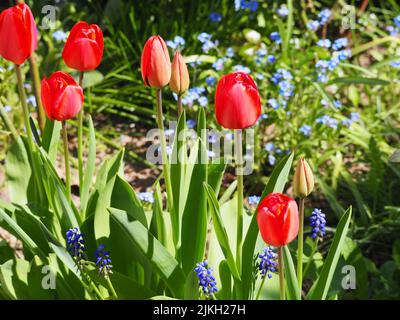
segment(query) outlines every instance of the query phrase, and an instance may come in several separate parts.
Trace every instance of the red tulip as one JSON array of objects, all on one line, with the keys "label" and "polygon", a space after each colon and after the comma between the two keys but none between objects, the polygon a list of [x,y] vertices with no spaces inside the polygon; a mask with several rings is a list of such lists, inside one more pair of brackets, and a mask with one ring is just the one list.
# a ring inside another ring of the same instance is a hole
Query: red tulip
[{"label": "red tulip", "polygon": [[45,77],[42,81],[41,95],[44,107],[48,116],[52,120],[64,121],[75,117],[79,112],[83,104],[83,90],[70,75],[64,72],[59,71],[52,74],[48,79]]},{"label": "red tulip", "polygon": [[264,241],[268,244],[276,247],[285,245],[294,240],[298,233],[299,224],[298,209],[296,202],[292,198],[280,193],[273,193],[265,197],[258,207],[257,220],[260,232]]},{"label": "red tulip", "polygon": [[62,55],[66,65],[73,69],[83,72],[95,69],[99,66],[103,55],[104,48],[103,33],[99,26],[94,24],[90,25],[86,22],[80,21],[74,25],[68,37]]},{"label": "red tulip", "polygon": [[0,56],[20,66],[24,61],[30,57],[37,47],[37,28],[30,8],[25,4],[18,4],[3,11],[0,15]]},{"label": "red tulip", "polygon": [[243,129],[251,126],[255,124],[259,117],[261,112],[260,96],[256,85],[252,78],[248,74],[241,72],[236,72],[223,76],[219,81],[216,89],[215,98],[215,112],[218,123],[224,127],[230,129]]},{"label": "red tulip", "polygon": [[141,59],[141,71],[143,80],[146,86],[154,87],[159,89],[165,86],[169,83],[171,76],[171,65],[170,58],[167,47],[163,39],[159,36],[151,36],[147,41],[143,49]]}]

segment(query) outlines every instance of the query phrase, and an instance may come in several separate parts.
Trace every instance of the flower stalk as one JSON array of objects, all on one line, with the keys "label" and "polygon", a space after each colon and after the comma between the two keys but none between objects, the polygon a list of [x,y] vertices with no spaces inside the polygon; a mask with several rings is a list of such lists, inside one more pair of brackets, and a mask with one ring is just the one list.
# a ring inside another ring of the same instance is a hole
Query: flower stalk
[{"label": "flower stalk", "polygon": [[303,268],[303,249],[304,235],[303,237],[304,231],[304,203],[305,199],[300,197],[299,202],[299,226],[298,241],[297,262],[297,273],[298,285],[300,292],[302,292],[302,288]]},{"label": "flower stalk", "polygon": [[283,251],[283,246],[279,246],[281,247],[278,247],[278,258],[279,272],[279,276],[280,294],[280,300],[285,300],[285,281],[284,270]]},{"label": "flower stalk", "polygon": [[243,150],[242,143],[242,129],[234,130],[235,148],[236,156],[236,160],[237,186],[237,231],[236,254],[236,259],[237,267],[240,273],[241,267],[242,241],[243,225],[243,158],[242,154]]},{"label": "flower stalk", "polygon": [[65,169],[65,175],[66,191],[67,199],[70,203],[71,201],[71,191],[70,172],[69,158],[68,139],[66,124],[66,121],[62,121],[62,127],[63,139],[64,149]]},{"label": "flower stalk", "polygon": [[[78,115],[78,132],[77,130],[78,138],[78,145],[77,149],[78,163],[79,185],[79,189],[80,191],[83,185],[83,124],[84,110],[84,106],[82,103],[82,107]],[[84,72],[80,72],[79,81],[79,85],[82,89],[84,74]]]}]

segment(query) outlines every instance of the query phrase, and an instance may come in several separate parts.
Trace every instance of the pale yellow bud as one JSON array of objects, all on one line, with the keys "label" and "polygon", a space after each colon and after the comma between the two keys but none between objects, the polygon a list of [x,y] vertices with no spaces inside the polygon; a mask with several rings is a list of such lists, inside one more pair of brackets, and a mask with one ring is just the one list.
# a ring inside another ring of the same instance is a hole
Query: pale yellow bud
[{"label": "pale yellow bud", "polygon": [[295,173],[293,183],[294,193],[296,197],[304,198],[308,196],[313,190],[314,186],[314,178],[313,174],[309,165],[304,158],[301,158],[298,163]]}]

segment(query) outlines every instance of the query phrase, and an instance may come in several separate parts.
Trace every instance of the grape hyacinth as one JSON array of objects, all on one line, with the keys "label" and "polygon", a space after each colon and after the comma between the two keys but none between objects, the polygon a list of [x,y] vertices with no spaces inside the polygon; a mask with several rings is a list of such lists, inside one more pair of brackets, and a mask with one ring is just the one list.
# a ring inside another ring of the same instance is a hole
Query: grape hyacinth
[{"label": "grape hyacinth", "polygon": [[109,274],[112,274],[112,266],[109,252],[105,250],[105,246],[101,244],[97,249],[95,253],[96,265],[99,270],[99,274],[105,277],[105,278],[109,276]]},{"label": "grape hyacinth", "polygon": [[85,259],[85,250],[84,243],[85,243],[83,238],[84,234],[80,233],[79,229],[76,227],[70,229],[66,232],[67,246],[67,250],[77,263],[78,264],[83,260]]},{"label": "grape hyacinth", "polygon": [[213,294],[218,291],[216,280],[214,276],[212,275],[213,273],[213,268],[208,266],[208,262],[206,259],[205,261],[197,263],[195,268],[194,270],[196,274],[199,279],[199,286],[202,290],[202,291],[206,298],[211,298],[215,295]]},{"label": "grape hyacinth", "polygon": [[277,253],[274,252],[273,248],[268,246],[264,248],[262,252],[258,256],[260,260],[258,267],[262,278],[267,277],[267,278],[271,278],[273,273],[277,271],[278,262],[276,261],[277,257]]},{"label": "grape hyacinth", "polygon": [[323,210],[319,209],[315,208],[312,213],[310,219],[310,225],[312,229],[312,238],[314,239],[318,237],[322,239],[326,232],[326,219],[325,214],[321,211]]}]

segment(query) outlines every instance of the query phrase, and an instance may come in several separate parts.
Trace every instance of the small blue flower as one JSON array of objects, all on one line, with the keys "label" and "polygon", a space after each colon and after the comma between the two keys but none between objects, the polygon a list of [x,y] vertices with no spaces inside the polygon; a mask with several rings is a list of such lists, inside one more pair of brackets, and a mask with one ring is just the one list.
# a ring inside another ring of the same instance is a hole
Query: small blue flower
[{"label": "small blue flower", "polygon": [[341,38],[339,38],[335,40],[332,46],[332,49],[336,51],[345,47],[348,45],[348,39],[345,37]]},{"label": "small blue flower", "polygon": [[400,60],[395,60],[397,61],[390,62],[390,66],[394,67],[395,68],[400,68]]},{"label": "small blue flower", "polygon": [[306,125],[301,126],[299,129],[299,130],[302,134],[306,136],[310,136],[312,131],[312,129],[310,125],[304,124]]},{"label": "small blue flower", "polygon": [[318,16],[320,20],[321,21],[319,21],[321,25],[323,25],[327,22],[328,22],[329,19],[331,15],[331,10],[329,9],[325,9],[320,12],[319,12]]},{"label": "small blue flower", "polygon": [[400,28],[400,15],[396,16],[393,20],[393,21],[398,28]]},{"label": "small blue flower", "polygon": [[280,95],[284,97],[284,98],[288,98],[293,95],[293,89],[295,88],[293,84],[289,81],[287,80],[286,80],[279,82],[279,84],[278,85],[280,90],[279,91]]},{"label": "small blue flower", "polygon": [[271,55],[268,55],[267,60],[268,63],[272,63],[276,62],[276,60],[275,56]]},{"label": "small blue flower", "polygon": [[265,145],[264,149],[268,152],[274,152],[275,148],[273,143],[271,142],[269,142]]},{"label": "small blue flower", "polygon": [[321,209],[317,209],[315,208],[312,213],[310,218],[310,225],[312,229],[312,238],[314,239],[318,237],[322,239],[326,232],[326,219],[325,215],[322,211]]},{"label": "small blue flower", "polygon": [[154,203],[154,196],[153,192],[140,192],[137,194],[139,199],[143,202],[150,203]]},{"label": "small blue flower", "polygon": [[274,166],[276,162],[276,160],[275,155],[274,157],[271,153],[269,156],[268,154],[268,163],[272,166]]},{"label": "small blue flower", "polygon": [[387,26],[386,29],[390,34],[392,36],[396,36],[400,31],[400,29],[398,28],[396,28],[392,26]]},{"label": "small blue flower", "polygon": [[240,9],[244,9],[242,10],[248,9],[253,12],[257,11],[258,5],[258,1],[256,0],[243,0],[239,1],[235,0],[235,10],[237,11]]},{"label": "small blue flower", "polygon": [[204,42],[202,46],[202,51],[205,53],[207,53],[212,49],[216,47],[217,43],[210,40],[208,40]]},{"label": "small blue flower", "polygon": [[61,42],[65,42],[67,38],[67,34],[63,31],[61,30],[57,30],[59,31],[55,31],[52,35],[53,39],[55,39],[57,41]]},{"label": "small blue flower", "polygon": [[263,73],[258,72],[258,73],[255,74],[256,79],[260,80],[264,80],[265,77]]},{"label": "small blue flower", "polygon": [[337,129],[338,123],[338,121],[337,120],[333,118],[328,115],[324,115],[316,119],[316,123],[318,124],[322,124],[327,126],[328,127],[333,129]]},{"label": "small blue flower", "polygon": [[260,260],[258,266],[258,268],[261,274],[262,279],[266,276],[268,277],[266,278],[272,278],[272,273],[278,272],[277,271],[278,264],[277,259],[277,253],[275,253],[272,247],[265,247],[262,252],[258,256]]},{"label": "small blue flower", "polygon": [[323,98],[323,99],[320,100],[321,105],[324,106],[328,106],[329,105],[329,101]]},{"label": "small blue flower", "polygon": [[85,258],[85,249],[84,245],[85,243],[83,238],[84,234],[81,234],[78,228],[77,227],[69,229],[66,233],[67,245],[67,250],[74,259],[78,265],[82,260],[86,259]]},{"label": "small blue flower", "polygon": [[179,47],[183,48],[185,44],[185,39],[180,36],[175,36],[173,41],[170,40],[166,41],[167,46],[171,47],[174,50],[178,49]]},{"label": "small blue flower", "polygon": [[99,274],[106,278],[110,274],[114,273],[112,271],[112,261],[111,261],[109,252],[105,251],[105,246],[101,244],[102,245],[99,245],[94,255],[96,260],[96,265],[99,271]]},{"label": "small blue flower", "polygon": [[213,144],[217,143],[219,139],[219,135],[217,133],[213,133],[213,132],[209,134],[208,138],[208,142],[212,144]]},{"label": "small blue flower", "polygon": [[200,287],[203,293],[206,298],[212,298],[214,295],[218,290],[216,280],[214,276],[213,275],[213,268],[208,266],[208,262],[206,259],[205,261],[197,263],[195,268],[194,270],[199,280],[199,289]]},{"label": "small blue flower", "polygon": [[275,99],[268,99],[267,103],[275,110],[279,109],[280,106],[278,101]]},{"label": "small blue flower", "polygon": [[317,46],[325,48],[328,48],[326,49],[330,48],[331,44],[331,41],[328,39],[322,39],[317,42]]},{"label": "small blue flower", "polygon": [[207,85],[212,86],[216,84],[216,78],[212,76],[208,76],[208,78],[207,76],[205,80],[207,84]]},{"label": "small blue flower", "polygon": [[4,111],[8,113],[9,112],[13,109],[12,108],[10,105],[5,105],[4,107]]},{"label": "small blue flower", "polygon": [[28,103],[35,107],[37,106],[36,100],[35,96],[32,95],[28,97],[26,101]]},{"label": "small blue flower", "polygon": [[205,107],[208,105],[208,98],[203,96],[199,98],[198,101],[200,105],[200,106]]},{"label": "small blue flower", "polygon": [[215,152],[211,150],[207,150],[207,157],[209,158],[213,158],[217,155],[216,154]]},{"label": "small blue flower", "polygon": [[228,47],[230,48],[227,48],[226,53],[226,57],[231,58],[235,57],[234,56],[234,49],[232,47]]},{"label": "small blue flower", "polygon": [[216,12],[212,12],[211,14],[210,12],[209,18],[211,22],[219,22],[223,19],[222,18],[221,14]]},{"label": "small blue flower", "polygon": [[285,17],[289,14],[289,10],[285,4],[282,4],[277,10],[277,14],[282,17]]},{"label": "small blue flower", "polygon": [[360,114],[357,112],[351,112],[350,117],[350,119],[354,122],[358,122],[356,121],[360,120]]},{"label": "small blue flower", "polygon": [[248,67],[241,65],[235,65],[233,68],[234,71],[236,72],[251,73],[251,71]]},{"label": "small blue flower", "polygon": [[279,33],[277,32],[272,32],[270,35],[270,39],[276,43],[279,44],[281,43],[281,38]]},{"label": "small blue flower", "polygon": [[201,43],[205,43],[207,41],[211,40],[212,35],[209,34],[205,32],[203,32],[199,34],[197,38]]},{"label": "small blue flower", "polygon": [[196,124],[195,120],[191,119],[190,119],[186,121],[186,125],[188,129],[192,129],[194,128]]},{"label": "small blue flower", "polygon": [[224,67],[224,63],[225,65],[226,58],[218,58],[212,65],[212,67],[217,71],[221,71]]},{"label": "small blue flower", "polygon": [[310,20],[307,24],[307,28],[314,31],[317,31],[319,27],[320,26],[318,21],[312,20]]},{"label": "small blue flower", "polygon": [[259,204],[261,197],[259,196],[253,195],[248,197],[248,202],[250,206],[254,206],[258,205],[258,202]]}]

